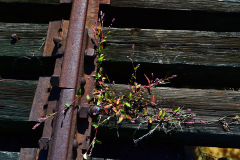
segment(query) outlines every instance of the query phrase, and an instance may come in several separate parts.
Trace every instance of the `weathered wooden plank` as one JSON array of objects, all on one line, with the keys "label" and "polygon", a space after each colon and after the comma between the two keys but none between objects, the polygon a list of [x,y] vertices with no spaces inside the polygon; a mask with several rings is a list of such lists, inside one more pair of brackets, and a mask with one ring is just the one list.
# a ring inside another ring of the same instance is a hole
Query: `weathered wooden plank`
[{"label": "weathered wooden plank", "polygon": [[[116,28],[112,28],[107,40],[109,44],[105,51],[107,60],[112,61],[128,61],[127,56],[131,56],[137,62],[141,62],[163,64],[188,64],[199,65],[222,66],[231,66],[236,67],[240,66],[240,57],[239,53],[240,49],[239,45],[240,41],[240,32],[215,32],[199,31],[177,30],[165,30],[143,29],[136,29],[126,28],[122,29]],[[0,23],[0,48],[1,46],[0,56],[8,56],[41,55],[41,51],[38,50],[43,43],[42,38],[46,37],[47,29],[47,24],[24,24]],[[21,39],[14,44],[11,44],[11,33],[16,33]],[[132,54],[132,44],[135,44],[135,49],[134,54]]]},{"label": "weathered wooden plank", "polygon": [[[204,31],[170,30],[137,29],[126,29],[128,28],[121,29],[117,28],[113,28],[110,33],[108,37],[108,41],[109,45],[105,51],[106,55],[106,59],[110,61],[128,61],[128,57],[127,59],[126,56],[131,56],[135,62],[142,62],[164,64],[190,64],[199,65],[222,66],[233,66],[235,67],[240,65],[240,55],[238,54],[240,50],[239,46],[240,40],[240,33],[236,32],[208,32]],[[132,50],[132,44],[135,44],[135,48],[134,53]]]},{"label": "weathered wooden plank", "polygon": [[[31,56],[33,55],[38,56],[42,55],[42,51],[38,49],[43,45],[43,38],[45,38],[47,34],[47,29],[48,25],[46,24],[39,24],[19,23],[0,23],[0,48],[1,48],[0,52],[0,56]],[[11,35],[15,33],[19,38],[19,40],[15,42],[12,41]]]},{"label": "weathered wooden plank", "polygon": [[24,39],[20,40],[14,44],[11,44],[11,39],[5,40],[0,39],[0,46],[1,50],[0,51],[0,56],[42,56],[42,51],[38,49],[42,46],[43,41],[40,39]]},{"label": "weathered wooden plank", "polygon": [[[166,1],[158,0],[150,0],[152,1],[146,0],[120,0],[122,1],[116,0],[112,0],[111,2],[111,6],[116,7],[126,7],[147,8],[161,9],[180,10],[193,10],[210,11],[231,12],[239,12],[240,10],[239,4],[240,2],[239,0],[217,0],[219,1],[211,0],[194,0],[182,1],[180,0],[176,1],[170,0]],[[9,3],[28,3],[53,4],[59,4],[60,0],[0,0],[0,2]],[[67,1],[71,3],[71,0]]]},{"label": "weathered wooden plank", "polygon": [[0,25],[0,38],[3,39],[11,39],[11,35],[14,33],[15,33],[22,39],[41,39],[45,37],[46,37],[47,32],[48,24],[43,24],[25,23],[5,23],[1,22]]},{"label": "weathered wooden plank", "polygon": [[[228,91],[214,90],[186,89],[181,89],[162,87],[160,88],[156,87],[152,93],[161,101],[159,102],[163,101],[163,107],[171,107],[181,106],[185,108],[185,109],[190,108],[197,116],[194,125],[182,125],[182,128],[179,128],[166,135],[163,131],[156,130],[150,137],[145,139],[147,142],[160,143],[174,144],[174,143],[186,145],[200,145],[207,146],[230,147],[239,147],[240,140],[239,139],[239,123],[230,124],[230,132],[225,132],[221,124],[218,120],[221,117],[227,116],[228,117],[232,117],[240,114],[240,109],[239,104],[240,96],[239,92]],[[118,130],[112,129],[116,126],[116,122],[108,123],[105,127],[100,129],[98,137],[104,141],[112,138],[112,140],[118,137],[116,132],[118,132],[121,140],[127,141],[131,141],[134,135],[134,140],[142,136],[148,132],[148,126],[147,124],[139,126],[140,121],[135,124],[131,124],[131,123],[127,121],[123,121],[122,124]],[[114,85],[114,87],[118,92],[121,91],[124,93],[127,89],[127,85]],[[208,123],[206,124],[201,123],[200,120],[203,120]],[[133,134],[139,127],[139,129],[135,135]],[[151,96],[146,96],[146,98],[151,98]]]},{"label": "weathered wooden plank", "polygon": [[239,0],[189,0],[185,1],[179,0],[120,0],[122,1],[116,0],[111,0],[111,6],[118,7],[128,7],[147,8],[161,9],[180,10],[192,10],[211,11],[230,12],[238,12],[240,11]]},{"label": "weathered wooden plank", "polygon": [[19,154],[19,152],[12,152],[4,151],[0,151],[0,159],[3,160],[18,160]]},{"label": "weathered wooden plank", "polygon": [[[233,117],[238,114],[240,114],[240,92],[236,91],[223,90],[203,89],[195,89],[179,88],[161,87],[153,88],[152,95],[146,94],[146,98],[150,99],[154,95],[156,96],[156,100],[163,102],[162,107],[175,107],[177,106],[186,108],[184,109],[190,108],[194,113],[198,114],[196,119],[203,120],[211,122],[218,122],[218,119],[225,116],[229,117]],[[127,91],[127,85],[114,85],[114,89],[118,91],[122,91],[123,93]],[[201,122],[196,122],[199,123]]]},{"label": "weathered wooden plank", "polygon": [[37,84],[37,81],[26,81],[6,80],[0,80],[0,120],[7,121],[26,121],[28,120],[32,104],[33,99]]},{"label": "weathered wooden plank", "polygon": [[[240,142],[239,135],[239,124],[230,124],[230,132],[224,131],[221,124],[218,119],[225,116],[232,117],[240,114],[240,94],[236,91],[215,90],[207,89],[181,89],[165,87],[158,87],[153,89],[153,93],[160,102],[163,101],[163,107],[167,107],[178,106],[191,109],[193,113],[196,113],[197,117],[194,125],[182,125],[182,130],[173,131],[171,135],[165,135],[165,133],[157,131],[147,140],[162,143],[175,143],[189,145],[202,145],[228,147],[239,147]],[[0,81],[0,105],[1,103],[0,112],[1,116],[0,120],[9,121],[27,121],[29,115],[34,93],[37,83],[36,81]],[[132,136],[140,121],[135,124],[131,124],[124,120],[123,123],[118,130],[120,135],[120,140],[128,141],[132,139]],[[109,139],[113,138],[117,135],[115,128],[114,131],[115,121],[100,129],[104,132],[103,136],[100,131],[98,137],[104,141],[104,137]],[[141,126],[135,137],[139,137],[146,133],[148,128],[146,124]],[[127,89],[127,85],[114,85],[114,90],[125,92]],[[207,125],[200,123],[199,120],[203,120],[207,122]],[[146,95],[146,98],[151,98],[151,96]],[[210,137],[211,141],[208,140]]]},{"label": "weathered wooden plank", "polygon": [[[202,120],[214,122],[218,122],[218,119],[225,116],[232,117],[240,113],[240,96],[239,92],[235,91],[224,90],[202,89],[187,89],[183,88],[181,89],[166,87],[158,87],[153,89],[153,93],[159,101],[163,101],[163,106],[166,107],[178,106],[186,108],[191,108],[193,112],[197,113],[197,118]],[[0,111],[1,115],[0,120],[8,119],[9,120],[27,120],[29,115],[34,94],[37,85],[37,81],[26,81],[4,80],[0,80],[0,101],[1,106]],[[124,93],[127,89],[128,85],[114,85],[114,87],[118,92],[122,91]],[[148,94],[145,98],[151,98]]]}]

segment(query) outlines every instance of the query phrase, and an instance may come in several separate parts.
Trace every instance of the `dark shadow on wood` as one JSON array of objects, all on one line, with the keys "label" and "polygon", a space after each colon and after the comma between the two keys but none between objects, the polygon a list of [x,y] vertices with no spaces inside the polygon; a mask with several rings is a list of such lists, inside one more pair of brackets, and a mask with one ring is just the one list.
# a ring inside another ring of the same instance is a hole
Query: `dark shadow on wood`
[{"label": "dark shadow on wood", "polygon": [[14,122],[4,121],[0,121],[0,131],[1,129],[0,138],[0,150],[6,151],[19,152],[20,150],[20,148],[38,148],[38,142],[42,134],[43,125],[39,126],[36,130],[32,130],[32,127],[37,123],[35,122]]},{"label": "dark shadow on wood", "polygon": [[240,26],[239,16],[240,18],[240,13],[229,13],[215,12],[193,11],[186,11],[166,10],[143,8],[134,8],[128,7],[130,8],[111,7],[107,5],[103,5],[99,8],[106,14],[104,23],[107,28],[111,23],[113,18],[117,19],[116,20],[113,25],[113,27],[122,28],[128,28],[157,29],[180,30],[189,30],[212,31],[223,31],[221,32],[229,31],[233,32],[236,31],[240,31],[239,24]]},{"label": "dark shadow on wood", "polygon": [[[153,73],[155,78],[159,78],[159,79],[172,76],[173,75],[177,75],[177,77],[172,79],[169,84],[161,85],[163,86],[191,88],[204,88],[223,89],[236,88],[240,88],[240,84],[239,83],[240,79],[239,74],[239,67],[225,67],[217,66],[219,67],[209,66],[194,65],[172,64],[157,64],[141,63],[141,64],[137,72],[137,82],[143,84],[147,84],[147,81],[144,75],[145,73],[151,80],[151,73]],[[107,62],[103,62],[103,67],[109,78],[112,82],[114,80],[118,84],[128,84],[130,78],[133,71],[132,64],[125,62]]]},{"label": "dark shadow on wood", "polygon": [[62,4],[64,5],[56,4],[44,4],[24,3],[0,3],[0,16],[1,14],[0,21],[3,22],[15,22],[15,23],[19,22],[44,23],[49,23],[49,21],[54,21],[64,19],[69,19],[71,10],[71,4]]}]

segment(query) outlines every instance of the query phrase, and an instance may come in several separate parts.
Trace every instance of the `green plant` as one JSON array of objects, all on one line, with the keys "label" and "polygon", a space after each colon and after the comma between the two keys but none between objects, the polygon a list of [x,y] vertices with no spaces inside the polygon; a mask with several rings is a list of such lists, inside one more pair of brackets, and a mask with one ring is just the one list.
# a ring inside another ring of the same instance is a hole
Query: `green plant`
[{"label": "green plant", "polygon": [[[100,13],[101,18],[99,20],[100,26],[92,29],[95,34],[95,48],[97,52],[97,71],[95,75],[93,75],[96,81],[96,88],[92,93],[81,96],[81,90],[79,90],[77,97],[74,101],[83,96],[86,96],[87,99],[95,104],[100,107],[100,111],[92,115],[95,120],[92,125],[95,130],[95,135],[87,151],[84,155],[84,159],[91,155],[93,149],[96,143],[102,143],[96,139],[98,129],[101,125],[108,121],[112,120],[116,120],[116,125],[118,126],[124,121],[128,121],[131,123],[136,123],[140,118],[142,122],[139,124],[139,128],[143,123],[152,124],[156,124],[154,128],[149,131],[148,133],[137,139],[133,139],[136,144],[145,137],[151,134],[158,128],[162,129],[166,134],[174,129],[181,128],[182,123],[189,125],[194,125],[194,118],[196,115],[192,113],[190,109],[184,110],[180,107],[168,108],[163,108],[161,103],[156,99],[155,95],[152,95],[152,89],[160,84],[164,84],[169,83],[172,78],[177,77],[175,75],[161,79],[157,78],[152,74],[150,79],[147,75],[144,75],[146,79],[147,85],[143,85],[138,83],[137,74],[140,64],[135,64],[131,57],[125,57],[131,62],[133,74],[130,76],[129,85],[128,89],[124,93],[118,92],[114,89],[115,82],[109,80],[108,76],[104,72],[102,67],[102,63],[105,57],[104,52],[104,48],[106,44],[108,34],[112,31],[104,31],[103,29],[104,15],[101,11]],[[64,109],[51,114],[39,119],[39,123],[38,123],[32,128],[34,129],[38,126],[48,118],[53,116],[60,112],[60,111],[65,110],[72,106],[71,104],[66,104]],[[152,97],[148,99],[144,96],[148,94]],[[90,94],[94,95],[93,99],[90,98]],[[134,50],[135,46],[133,43],[132,49]],[[115,18],[111,21],[114,22]],[[108,27],[110,28],[112,24]]]}]

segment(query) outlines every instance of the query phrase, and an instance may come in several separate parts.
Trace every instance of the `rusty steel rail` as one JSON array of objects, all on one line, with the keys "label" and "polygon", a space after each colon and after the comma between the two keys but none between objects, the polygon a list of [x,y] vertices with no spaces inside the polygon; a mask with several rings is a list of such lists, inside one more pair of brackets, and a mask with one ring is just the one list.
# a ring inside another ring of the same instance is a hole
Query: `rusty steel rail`
[{"label": "rusty steel rail", "polygon": [[[66,104],[72,104],[72,107],[57,114],[57,116],[49,118],[45,121],[42,136],[39,142],[39,148],[27,153],[28,149],[22,149],[21,155],[21,159],[29,159],[26,157],[35,157],[39,160],[49,159],[50,160],[59,160],[82,159],[90,144],[91,128],[91,124],[90,111],[97,110],[93,104],[89,104],[85,96],[74,103],[72,103],[79,88],[81,88],[83,94],[87,94],[91,93],[95,86],[95,83],[92,76],[95,72],[97,68],[97,58],[94,49],[94,45],[91,39],[94,38],[94,34],[91,28],[96,27],[96,23],[98,19],[99,4],[109,4],[110,0],[73,0],[70,22],[65,20],[59,21],[54,21],[49,23],[48,32],[46,42],[44,47],[43,56],[48,57],[56,56],[56,60],[54,72],[52,77],[40,78],[29,120],[33,121],[37,121],[37,119],[58,111],[64,109]],[[68,3],[72,0],[61,0],[61,3]]]},{"label": "rusty steel rail", "polygon": [[82,47],[83,43],[83,39],[85,28],[88,4],[88,0],[74,0],[73,2],[72,9],[69,26],[68,33],[66,48],[64,58],[61,75],[59,87],[64,88],[76,88],[78,75],[79,66],[81,54]]}]

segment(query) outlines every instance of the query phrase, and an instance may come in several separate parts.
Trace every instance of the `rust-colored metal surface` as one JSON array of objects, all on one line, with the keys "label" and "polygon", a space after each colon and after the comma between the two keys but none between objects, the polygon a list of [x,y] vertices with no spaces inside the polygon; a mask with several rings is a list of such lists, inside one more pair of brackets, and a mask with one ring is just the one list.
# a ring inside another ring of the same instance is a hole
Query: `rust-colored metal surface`
[{"label": "rust-colored metal surface", "polygon": [[55,47],[55,44],[53,40],[54,37],[58,37],[59,35],[59,31],[61,27],[61,21],[52,21],[54,22],[49,22],[48,32],[47,35],[44,48],[43,55],[44,57],[51,56],[52,56],[52,53]]},{"label": "rust-colored metal surface", "polygon": [[88,5],[88,0],[74,0],[73,2],[72,9],[69,26],[68,31],[68,36],[67,40],[65,53],[63,62],[62,71],[60,79],[60,84],[58,85],[62,88],[76,88],[78,69],[80,61],[81,54],[80,53],[82,49],[83,38],[85,29],[86,18]]},{"label": "rust-colored metal surface", "polygon": [[[91,93],[95,87],[95,83],[93,78],[92,75],[95,74],[97,67],[97,63],[96,65],[97,58],[94,53],[94,47],[91,38],[94,38],[94,33],[92,32],[92,28],[96,27],[96,23],[98,19],[99,4],[99,0],[89,0],[89,5],[87,17],[86,27],[88,30],[88,35],[89,36],[85,35],[85,49],[84,51],[85,55],[84,60],[80,65],[80,69],[84,68],[82,75],[82,78],[78,80],[78,84],[82,84],[84,79],[84,86],[81,86],[82,90],[85,94],[90,94],[90,95],[91,99],[94,96],[89,93]],[[75,137],[76,139],[76,143],[78,144],[77,151],[76,159],[82,159],[84,154],[87,150],[90,144],[91,130],[91,125],[92,121],[91,117],[87,116],[88,114],[89,116],[89,109],[87,111],[86,108],[89,108],[94,104],[89,103],[86,97],[82,97],[79,101],[78,103],[80,107],[81,108],[85,108],[85,111],[84,109],[79,111],[79,115],[77,122],[77,128]],[[85,113],[80,113],[81,112],[87,112]],[[87,115],[85,116],[80,116],[82,115]]]},{"label": "rust-colored metal surface", "polygon": [[110,4],[110,0],[99,0],[100,4]]},{"label": "rust-colored metal surface", "polygon": [[37,152],[37,148],[21,148],[19,158],[18,160],[35,160],[35,159]]},{"label": "rust-colored metal surface", "polygon": [[95,38],[94,35],[92,28],[95,28],[96,26],[97,21],[98,23],[98,19],[99,5],[99,0],[89,0],[89,6],[87,14],[87,18],[86,27],[88,29],[88,33],[91,38]]},{"label": "rust-colored metal surface", "polygon": [[65,20],[61,20],[63,21],[54,21],[49,23],[48,32],[47,37],[45,43],[43,54],[44,57],[48,57],[62,54],[64,53],[66,44],[67,34],[68,30],[67,30],[69,23],[69,21]]},{"label": "rust-colored metal surface", "polygon": [[35,94],[31,110],[29,118],[29,121],[38,121],[38,119],[45,116],[44,112],[44,108],[47,104],[49,95],[50,81],[50,77],[40,77],[39,80],[37,88]]},{"label": "rust-colored metal surface", "polygon": [[[110,0],[96,0],[94,1],[99,1],[100,4],[110,4]],[[60,0],[60,3],[72,3],[72,0]]]},{"label": "rust-colored metal surface", "polygon": [[[72,104],[72,103],[79,88],[82,88],[82,94],[88,94],[92,97],[91,93],[95,87],[95,83],[92,75],[95,74],[97,58],[95,54],[93,41],[94,35],[91,28],[95,28],[98,20],[99,4],[109,4],[109,0],[73,0],[70,22],[64,20],[60,21],[50,22],[46,41],[44,49],[44,56],[52,56],[59,55],[56,60],[54,72],[52,77],[40,78],[34,101],[35,108],[30,119],[37,121],[37,119],[63,109],[64,109],[66,103],[74,105],[73,106],[64,111],[59,112],[55,117],[48,118],[44,123],[43,135],[39,141],[39,148],[36,152],[35,159],[42,160],[48,159],[51,160],[59,160],[82,159],[90,144],[91,126],[90,109],[93,105],[87,101],[86,97],[84,97]],[[71,0],[60,0],[60,3],[69,3]],[[78,112],[77,108],[84,108]]]},{"label": "rust-colored metal surface", "polygon": [[[64,110],[57,114],[56,121],[54,128],[54,130],[52,142],[51,147],[51,151],[49,154],[49,155],[48,159],[55,160],[68,160],[68,158],[69,154],[71,158],[72,152],[72,146],[69,146],[69,144],[72,139],[73,142],[73,138],[70,137],[71,133],[72,121],[74,107],[70,107],[70,108],[64,111]],[[75,89],[62,89],[60,98],[58,110],[65,108],[65,104],[70,104],[73,102],[75,95]]]}]

